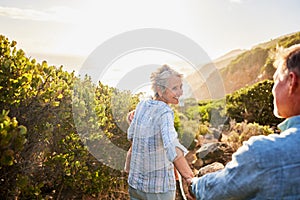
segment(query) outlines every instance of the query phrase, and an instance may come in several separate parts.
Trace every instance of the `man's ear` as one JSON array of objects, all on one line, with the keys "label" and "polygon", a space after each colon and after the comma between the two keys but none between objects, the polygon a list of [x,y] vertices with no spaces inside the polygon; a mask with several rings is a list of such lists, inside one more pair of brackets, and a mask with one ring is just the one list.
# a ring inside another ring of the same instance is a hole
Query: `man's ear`
[{"label": "man's ear", "polygon": [[300,85],[299,85],[300,83],[298,75],[294,72],[290,72],[289,75],[289,93],[292,94],[298,89],[299,90]]}]

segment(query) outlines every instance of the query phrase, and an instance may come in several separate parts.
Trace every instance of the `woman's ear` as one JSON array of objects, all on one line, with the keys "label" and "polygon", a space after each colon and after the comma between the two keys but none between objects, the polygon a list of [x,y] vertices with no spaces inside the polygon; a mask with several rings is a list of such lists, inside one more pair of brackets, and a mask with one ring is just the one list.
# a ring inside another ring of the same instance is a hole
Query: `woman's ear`
[{"label": "woman's ear", "polygon": [[157,86],[156,85],[156,90],[158,95],[160,96],[158,97],[162,97],[163,93],[161,87]]}]

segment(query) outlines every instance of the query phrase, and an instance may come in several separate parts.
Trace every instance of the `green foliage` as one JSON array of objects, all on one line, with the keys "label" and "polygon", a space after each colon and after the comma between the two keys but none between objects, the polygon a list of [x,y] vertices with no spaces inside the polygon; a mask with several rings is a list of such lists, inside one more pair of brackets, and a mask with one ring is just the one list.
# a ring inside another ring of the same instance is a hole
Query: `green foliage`
[{"label": "green foliage", "polygon": [[[137,97],[129,97],[128,93],[115,90],[101,84],[97,86],[91,83],[90,79],[81,80],[72,73],[65,72],[62,67],[48,66],[47,62],[37,63],[34,59],[30,60],[23,51],[16,49],[16,42],[10,42],[5,36],[0,36],[0,96],[0,109],[10,111],[2,115],[4,131],[1,132],[1,160],[0,177],[2,186],[0,190],[1,196],[9,199],[18,198],[25,199],[62,198],[69,199],[87,194],[94,195],[100,191],[108,194],[122,175],[95,159],[86,146],[86,142],[95,143],[102,137],[100,132],[119,146],[125,148],[129,145],[126,139],[126,135],[120,125],[120,116],[134,107]],[[118,95],[124,100],[126,95],[130,105],[122,108],[122,101],[112,101],[112,94]],[[80,135],[76,133],[84,129],[90,130],[89,135]],[[112,106],[119,107],[119,115],[113,115]],[[81,82],[82,87],[78,90],[73,90],[76,82]],[[84,98],[73,98],[74,91]],[[16,118],[22,126],[16,126]],[[126,190],[126,183],[124,182],[124,190]],[[27,127],[27,135],[24,134]],[[7,147],[12,148],[9,152]],[[89,91],[90,87],[94,89]]]},{"label": "green foliage", "polygon": [[180,111],[179,113],[177,109],[173,109],[174,113],[174,125],[175,129],[177,132],[181,132],[182,128],[182,126],[181,122],[183,119],[183,117],[182,119],[183,115],[180,115]]},{"label": "green foliage", "polygon": [[182,144],[189,149],[193,149],[195,144],[194,145],[194,140],[197,134],[198,126],[198,121],[194,120],[189,120],[184,114],[180,113],[177,111],[175,111],[175,127],[178,133],[178,137],[181,143]]},{"label": "green foliage", "polygon": [[285,37],[281,39],[278,41],[278,45],[287,48],[285,47],[289,47],[295,44],[299,44],[300,42],[300,32],[298,32],[296,33],[291,35],[287,37]]},{"label": "green foliage", "polygon": [[213,127],[217,127],[225,123],[227,116],[226,118],[225,107],[225,103],[224,99],[214,100],[202,100],[198,102],[195,99],[192,103],[192,99],[187,99],[188,103],[185,103],[184,108],[181,109],[181,114],[185,116],[185,118],[182,117],[180,120],[187,121],[192,121],[197,122],[197,127],[200,121],[200,123],[205,123],[209,122]]},{"label": "green foliage", "polygon": [[123,169],[125,160],[125,152],[130,146],[126,133],[128,126],[126,119],[127,113],[134,108],[138,101],[138,97],[132,95],[127,91],[120,91],[114,88],[109,87],[100,83],[97,87],[87,79],[77,82],[74,90],[73,103],[73,111],[74,121],[77,127],[77,131],[85,145],[89,146],[89,150],[98,159],[116,169]]},{"label": "green foliage", "polygon": [[[87,194],[95,196],[99,193],[104,190],[108,191],[114,184],[117,178],[116,176],[111,176],[111,169],[108,167],[99,163],[89,152],[86,147],[81,143],[79,135],[74,133],[68,135],[63,139],[61,140],[60,145],[61,153],[54,152],[50,157],[49,155],[49,160],[45,163],[50,171],[46,172],[51,176],[57,177],[51,184],[55,185],[59,185],[61,190],[66,189],[71,189],[74,193],[78,194]],[[115,172],[117,174],[121,175],[119,172]]]},{"label": "green foliage", "polygon": [[201,117],[201,121],[204,122],[209,122],[213,127],[217,127],[224,124],[226,122],[227,118],[225,111],[225,99],[221,99],[217,100],[213,100],[207,101],[207,100],[199,102],[199,106],[198,109]]},{"label": "green foliage", "polygon": [[178,137],[180,141],[183,145],[189,149],[193,149],[195,145],[194,140],[196,136],[198,129],[198,125],[200,117],[199,113],[197,110],[197,102],[195,99],[191,98],[189,99],[185,99],[184,104],[184,105],[179,107],[177,106],[172,106],[174,111],[174,122],[175,128],[178,133]]},{"label": "green foliage", "polygon": [[209,127],[218,127],[222,126],[226,122],[227,118],[225,114],[225,104],[224,99],[216,100],[205,100],[197,102],[195,99],[187,99],[184,103],[184,107],[178,108],[178,112],[175,108],[175,127],[178,127],[177,130],[179,134],[179,138],[182,144],[184,144],[189,149],[193,149],[195,145],[194,139],[200,135],[204,135],[210,133]]},{"label": "green foliage", "polygon": [[32,69],[34,60],[30,61],[29,59],[24,56],[26,54],[21,50],[16,50],[16,42],[14,41],[10,43],[8,39],[1,35],[0,36],[0,92],[1,98],[0,102],[12,105],[18,105],[23,99],[28,98],[34,95],[36,91],[33,91],[31,84],[32,82],[36,82],[36,83],[40,81],[38,77],[34,76]]},{"label": "green foliage", "polygon": [[25,136],[27,131],[26,127],[21,125],[19,127],[16,118],[10,118],[7,111],[3,110],[1,115],[0,116],[0,156],[1,154],[0,161],[0,169],[4,166],[9,166],[13,165],[16,161],[16,157],[24,147],[26,140]]},{"label": "green foliage", "polygon": [[203,122],[205,123],[200,123],[199,125],[198,132],[197,136],[201,135],[205,135],[211,133],[210,129],[209,128],[210,124],[207,122]]},{"label": "green foliage", "polygon": [[229,117],[236,120],[237,122],[241,122],[245,120],[249,122],[256,122],[263,125],[273,125],[278,124],[281,120],[275,117],[273,113],[273,97],[272,93],[273,81],[265,80],[266,81],[259,82],[251,86],[243,88],[231,94],[226,96],[226,112]]}]

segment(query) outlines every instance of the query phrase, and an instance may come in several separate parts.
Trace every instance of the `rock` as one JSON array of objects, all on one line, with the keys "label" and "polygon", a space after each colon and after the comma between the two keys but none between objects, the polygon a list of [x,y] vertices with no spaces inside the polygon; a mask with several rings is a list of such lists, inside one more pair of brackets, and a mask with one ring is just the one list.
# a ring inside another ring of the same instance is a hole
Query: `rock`
[{"label": "rock", "polygon": [[219,145],[219,143],[206,143],[208,144],[203,144],[200,149],[196,151],[196,155],[199,160],[199,158],[201,159],[205,157],[210,153],[216,151]]},{"label": "rock", "polygon": [[213,128],[211,128],[212,133],[215,139],[218,139],[216,140],[221,141],[222,137],[222,133],[219,129]]},{"label": "rock", "polygon": [[231,160],[231,156],[233,152],[233,150],[228,144],[220,142],[213,142],[211,143],[203,144],[200,149],[196,151],[196,155],[198,159],[202,159],[204,163],[205,166],[214,162],[219,162],[223,164],[224,165]]},{"label": "rock", "polygon": [[215,162],[211,164],[201,168],[198,173],[198,177],[200,177],[208,173],[210,173],[215,172],[224,168],[224,165],[223,164],[218,162]]},{"label": "rock", "polygon": [[192,163],[195,169],[199,170],[202,166],[203,168],[203,165],[204,163],[202,159],[196,159],[198,160],[194,160],[196,161]]}]

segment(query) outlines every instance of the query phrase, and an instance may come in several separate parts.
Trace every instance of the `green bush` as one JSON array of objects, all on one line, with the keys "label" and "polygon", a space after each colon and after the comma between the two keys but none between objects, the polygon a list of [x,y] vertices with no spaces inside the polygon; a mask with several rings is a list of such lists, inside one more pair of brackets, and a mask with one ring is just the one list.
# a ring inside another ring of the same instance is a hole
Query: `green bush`
[{"label": "green bush", "polygon": [[200,114],[201,120],[201,122],[209,122],[212,127],[218,127],[226,123],[227,117],[225,111],[225,107],[226,103],[224,99],[219,99],[221,100],[201,101],[199,103],[198,109]]},{"label": "green bush", "polygon": [[226,96],[226,112],[229,117],[236,120],[237,122],[241,122],[245,120],[249,122],[256,122],[262,125],[276,125],[282,121],[274,116],[273,111],[273,97],[272,93],[273,81],[265,80],[266,81],[259,82],[251,86],[240,89],[233,93]]},{"label": "green bush", "polygon": [[18,157],[20,152],[24,147],[24,145],[26,141],[26,134],[27,130],[25,126],[19,125],[18,126],[18,121],[14,118],[10,118],[8,115],[8,111],[3,110],[1,115],[0,116],[0,156],[1,154],[0,161],[0,170],[1,170],[3,166],[10,166],[17,162],[16,158]]},{"label": "green bush", "polygon": [[[8,114],[3,114],[5,129],[11,127],[11,131],[1,134],[6,135],[1,141],[1,151],[6,152],[1,154],[3,161],[0,168],[1,180],[1,197],[8,199],[61,199],[80,198],[86,195],[97,195],[102,194],[119,193],[126,197],[126,181],[123,185],[124,191],[117,191],[115,186],[120,184],[120,178],[125,176],[100,162],[90,153],[86,146],[86,142],[95,143],[101,138],[101,132],[119,147],[125,149],[129,144],[126,139],[126,135],[120,125],[126,119],[114,118],[127,112],[134,107],[137,97],[128,97],[128,93],[116,90],[101,84],[95,86],[88,77],[83,80],[76,77],[71,73],[64,71],[62,67],[48,66],[47,62],[38,63],[33,59],[27,58],[24,52],[16,49],[16,42],[10,42],[5,36],[0,36],[0,95],[4,98],[0,98],[0,110],[9,110]],[[129,99],[129,107],[122,107],[122,101],[112,101],[113,94]],[[87,128],[92,131],[86,137],[79,137],[77,127]],[[90,85],[95,93],[86,90],[89,88],[83,87],[76,91],[74,89],[74,82],[80,82],[86,86]],[[79,92],[85,98],[77,103],[73,96],[74,92]],[[15,142],[13,151],[7,151],[6,146],[8,141]],[[123,108],[118,110],[119,114],[114,115],[112,107]],[[73,112],[81,114],[74,119]],[[16,120],[25,127],[16,126]],[[19,147],[18,143],[23,143],[23,148]],[[27,127],[27,135],[23,135]],[[14,140],[8,140],[15,135]],[[25,144],[20,138],[24,138]],[[83,123],[82,127],[77,125]]]}]

